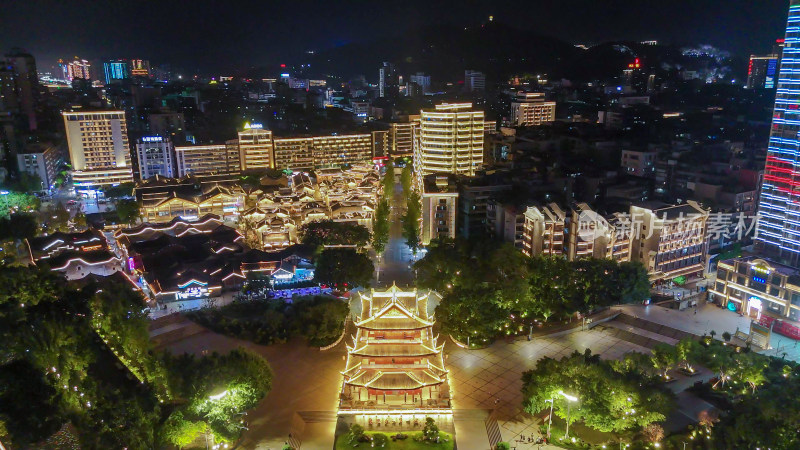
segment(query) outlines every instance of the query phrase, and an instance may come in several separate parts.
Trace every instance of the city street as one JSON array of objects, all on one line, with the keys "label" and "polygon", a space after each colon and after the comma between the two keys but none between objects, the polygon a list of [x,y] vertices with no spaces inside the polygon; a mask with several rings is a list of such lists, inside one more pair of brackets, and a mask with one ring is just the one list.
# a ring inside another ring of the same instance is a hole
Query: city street
[{"label": "city street", "polygon": [[[376,262],[376,270],[374,286],[379,287],[389,286],[394,282],[400,287],[412,286],[414,279],[413,270],[409,267],[414,261],[414,255],[406,244],[402,234],[402,224],[401,219],[405,209],[401,184],[396,181],[391,205],[389,241],[383,254]],[[418,252],[417,258],[423,256]]]}]

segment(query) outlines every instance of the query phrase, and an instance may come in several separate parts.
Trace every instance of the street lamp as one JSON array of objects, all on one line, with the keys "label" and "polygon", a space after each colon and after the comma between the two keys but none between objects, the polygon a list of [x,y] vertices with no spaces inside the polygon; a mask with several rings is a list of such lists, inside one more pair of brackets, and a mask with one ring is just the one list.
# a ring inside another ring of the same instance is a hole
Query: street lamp
[{"label": "street lamp", "polygon": [[552,397],[551,399],[547,400],[544,401],[546,402],[550,402],[551,404],[550,412],[549,416],[548,425],[547,437],[549,442],[549,440],[551,435],[550,431],[551,427],[553,410],[554,400]]},{"label": "street lamp", "polygon": [[567,394],[562,391],[559,391],[559,394],[563,396],[567,401],[568,409],[566,423],[566,429],[564,438],[567,439],[568,437],[570,415],[570,411],[571,403],[577,401],[578,399],[577,397],[573,396]]}]

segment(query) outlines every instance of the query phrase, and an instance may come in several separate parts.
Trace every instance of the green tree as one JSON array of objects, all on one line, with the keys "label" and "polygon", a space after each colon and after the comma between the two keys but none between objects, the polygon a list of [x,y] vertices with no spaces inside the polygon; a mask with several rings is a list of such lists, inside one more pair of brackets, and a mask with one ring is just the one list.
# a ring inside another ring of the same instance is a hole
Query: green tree
[{"label": "green tree", "polygon": [[336,286],[352,287],[359,286],[368,286],[375,269],[373,263],[369,257],[350,248],[330,248],[322,251],[316,262],[315,275],[315,280],[320,283]]},{"label": "green tree", "polygon": [[206,432],[207,424],[201,421],[193,421],[185,419],[182,410],[177,410],[172,413],[164,424],[161,429],[161,438],[162,442],[168,443],[176,446],[180,449],[190,444],[199,436]]},{"label": "green tree", "polygon": [[424,439],[429,442],[439,442],[439,428],[436,424],[434,419],[430,417],[425,417],[425,424],[423,427],[422,434]]},{"label": "green tree", "polygon": [[334,245],[352,245],[359,248],[364,247],[370,242],[371,236],[369,230],[364,226],[359,224],[346,222],[335,222],[331,220],[321,220],[307,223],[300,227],[299,232],[303,244],[309,245],[318,248]]},{"label": "green tree", "polygon": [[413,168],[412,164],[407,164],[402,170],[400,178],[401,184],[405,198],[409,199],[412,192],[413,178]]},{"label": "green tree", "polygon": [[382,180],[383,198],[389,202],[391,202],[394,196],[395,183],[394,166],[393,161],[390,157],[386,165],[386,171]]},{"label": "green tree", "polygon": [[421,206],[419,194],[412,192],[408,195],[406,211],[402,218],[402,234],[406,241],[406,243],[415,255],[421,245],[420,232]]},{"label": "green tree", "polygon": [[34,214],[17,212],[5,218],[0,218],[0,240],[11,239],[19,240],[19,241],[32,238],[38,233],[38,222]]},{"label": "green tree", "polygon": [[116,202],[116,209],[119,219],[124,223],[132,225],[136,223],[141,217],[141,212],[139,203],[135,200],[131,199],[121,199]]},{"label": "green tree", "polygon": [[372,246],[376,253],[382,254],[389,239],[390,227],[389,219],[390,211],[389,202],[385,199],[381,199],[378,203],[375,214],[375,218],[373,228],[373,239]]},{"label": "green tree", "polygon": [[377,448],[381,448],[386,447],[389,441],[388,437],[384,434],[382,433],[376,433],[372,435],[372,447]]},{"label": "green tree", "polygon": [[659,343],[652,350],[651,361],[655,369],[659,371],[664,378],[668,378],[668,371],[676,366],[680,359],[675,347],[667,344]]}]

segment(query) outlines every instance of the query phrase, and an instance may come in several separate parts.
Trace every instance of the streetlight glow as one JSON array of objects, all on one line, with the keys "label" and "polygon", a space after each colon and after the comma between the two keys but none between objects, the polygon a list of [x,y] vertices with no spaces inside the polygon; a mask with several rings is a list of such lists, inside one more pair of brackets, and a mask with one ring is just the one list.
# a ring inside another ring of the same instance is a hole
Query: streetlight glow
[{"label": "streetlight glow", "polygon": [[222,392],[222,393],[214,395],[210,395],[209,398],[211,400],[218,400],[224,397],[228,394],[228,391],[226,390]]},{"label": "streetlight glow", "polygon": [[573,402],[578,400],[578,398],[565,393],[562,391],[557,392],[569,401]]}]

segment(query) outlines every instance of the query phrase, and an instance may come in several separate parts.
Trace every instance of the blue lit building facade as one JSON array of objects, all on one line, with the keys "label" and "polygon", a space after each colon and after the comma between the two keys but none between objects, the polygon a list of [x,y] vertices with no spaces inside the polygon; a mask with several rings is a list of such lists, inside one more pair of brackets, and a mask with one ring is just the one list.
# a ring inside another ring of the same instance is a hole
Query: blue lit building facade
[{"label": "blue lit building facade", "polygon": [[800,0],[791,0],[785,38],[785,44],[778,77],[778,83],[771,132],[759,207],[759,218],[756,230],[756,250],[763,255],[796,267],[800,264]]},{"label": "blue lit building facade", "polygon": [[129,65],[127,61],[123,60],[114,60],[103,63],[105,79],[105,83],[109,84],[113,82],[126,79],[130,77]]}]

